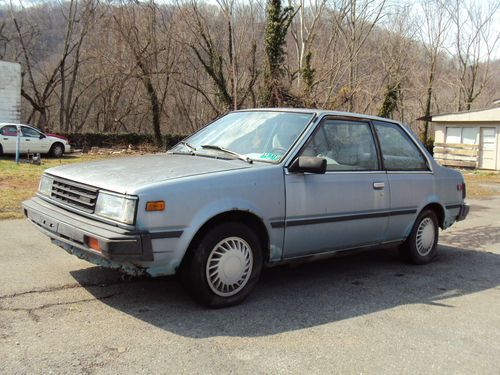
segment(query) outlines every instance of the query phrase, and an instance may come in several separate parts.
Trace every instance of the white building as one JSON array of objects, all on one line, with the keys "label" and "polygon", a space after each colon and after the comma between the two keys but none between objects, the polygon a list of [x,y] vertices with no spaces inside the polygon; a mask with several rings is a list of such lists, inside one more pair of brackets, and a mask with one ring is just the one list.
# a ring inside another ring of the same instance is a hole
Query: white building
[{"label": "white building", "polygon": [[434,123],[435,131],[434,158],[440,163],[444,165],[460,167],[468,167],[495,170],[500,170],[500,107],[490,109],[466,112],[435,115],[429,120]]},{"label": "white building", "polygon": [[13,63],[0,61],[0,123],[5,122],[20,123],[21,107],[21,65],[17,63]]}]

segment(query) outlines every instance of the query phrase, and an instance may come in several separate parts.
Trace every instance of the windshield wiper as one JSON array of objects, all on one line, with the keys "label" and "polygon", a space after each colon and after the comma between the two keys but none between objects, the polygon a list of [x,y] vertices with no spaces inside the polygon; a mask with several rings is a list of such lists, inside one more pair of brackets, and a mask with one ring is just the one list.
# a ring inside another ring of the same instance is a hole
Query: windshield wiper
[{"label": "windshield wiper", "polygon": [[192,151],[193,155],[197,150],[196,147],[193,146],[189,143],[185,141],[180,141],[181,144],[185,146]]},{"label": "windshield wiper", "polygon": [[253,160],[246,156],[230,150],[220,146],[216,145],[203,145],[200,147],[207,149],[211,149],[221,151],[232,155],[237,157],[238,159],[242,160],[251,164],[253,163]]}]

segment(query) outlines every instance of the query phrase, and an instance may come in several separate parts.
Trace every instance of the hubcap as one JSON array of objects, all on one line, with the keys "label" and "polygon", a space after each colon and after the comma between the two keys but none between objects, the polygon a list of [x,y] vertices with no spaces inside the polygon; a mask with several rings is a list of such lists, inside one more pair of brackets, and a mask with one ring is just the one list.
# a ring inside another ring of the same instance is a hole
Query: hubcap
[{"label": "hubcap", "polygon": [[250,246],[244,239],[237,237],[229,237],[217,243],[211,251],[206,264],[206,275],[208,284],[212,291],[219,296],[228,297],[236,294],[244,288],[250,277],[253,265],[253,259]]},{"label": "hubcap", "polygon": [[416,248],[419,255],[424,256],[428,255],[432,249],[434,244],[435,238],[435,227],[433,222],[431,218],[425,217],[420,223],[417,230],[416,239]]}]

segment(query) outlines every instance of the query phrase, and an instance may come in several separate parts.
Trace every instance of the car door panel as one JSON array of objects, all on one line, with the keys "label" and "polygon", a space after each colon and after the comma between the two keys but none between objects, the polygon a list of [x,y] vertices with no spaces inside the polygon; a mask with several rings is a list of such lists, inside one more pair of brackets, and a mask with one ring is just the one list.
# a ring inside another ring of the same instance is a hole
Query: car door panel
[{"label": "car door panel", "polygon": [[0,130],[0,141],[4,153],[15,153],[16,149],[17,135],[17,128],[13,125],[4,125]]},{"label": "car door panel", "polygon": [[391,240],[404,239],[409,235],[418,213],[422,208],[422,203],[427,201],[429,193],[433,191],[433,175],[430,173],[418,173],[388,172],[388,178],[391,190],[391,197],[390,202],[391,210],[395,213],[390,217],[387,234],[387,238]]},{"label": "car door panel", "polygon": [[41,133],[27,126],[22,126],[21,129],[22,133],[21,142],[21,153],[38,153],[43,152],[43,139],[39,138]]},{"label": "car door panel", "polygon": [[286,196],[285,257],[290,258],[329,251],[379,243],[384,241],[390,213],[390,189],[386,173],[380,169],[375,142],[370,123],[366,121],[345,120],[334,118],[325,118],[318,124],[317,128],[299,153],[299,155],[326,158],[328,171],[324,174],[285,173]]},{"label": "car door panel", "polygon": [[[384,172],[376,173],[328,173],[324,175],[304,174],[290,174],[285,176],[286,188],[286,204],[287,210],[285,236],[285,257],[289,258],[333,250],[379,243],[383,241],[388,221],[389,193],[387,177]],[[374,184],[384,184],[384,188],[374,188]]]}]

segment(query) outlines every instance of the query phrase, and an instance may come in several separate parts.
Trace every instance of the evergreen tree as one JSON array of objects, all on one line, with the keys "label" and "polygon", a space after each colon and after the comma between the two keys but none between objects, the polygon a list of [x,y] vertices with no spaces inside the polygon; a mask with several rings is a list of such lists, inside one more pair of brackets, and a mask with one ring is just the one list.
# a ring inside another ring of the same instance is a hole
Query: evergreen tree
[{"label": "evergreen tree", "polygon": [[401,84],[398,82],[387,85],[383,103],[380,109],[379,108],[378,116],[386,118],[393,118],[394,111],[397,107],[397,103],[400,95],[401,89]]},{"label": "evergreen tree", "polygon": [[265,51],[265,61],[264,84],[262,92],[262,104],[266,106],[279,106],[290,102],[291,96],[283,85],[283,79],[285,72],[283,65],[285,58],[285,47],[287,32],[295,14],[292,6],[283,7],[281,0],[268,0],[266,8],[267,18],[264,37]]},{"label": "evergreen tree", "polygon": [[315,83],[314,82],[316,70],[312,67],[311,63],[312,53],[308,52],[305,57],[304,65],[300,73],[302,77],[304,84],[304,91],[303,93],[304,97],[303,102],[306,107],[311,107],[315,106],[315,104],[311,97],[313,87]]}]

